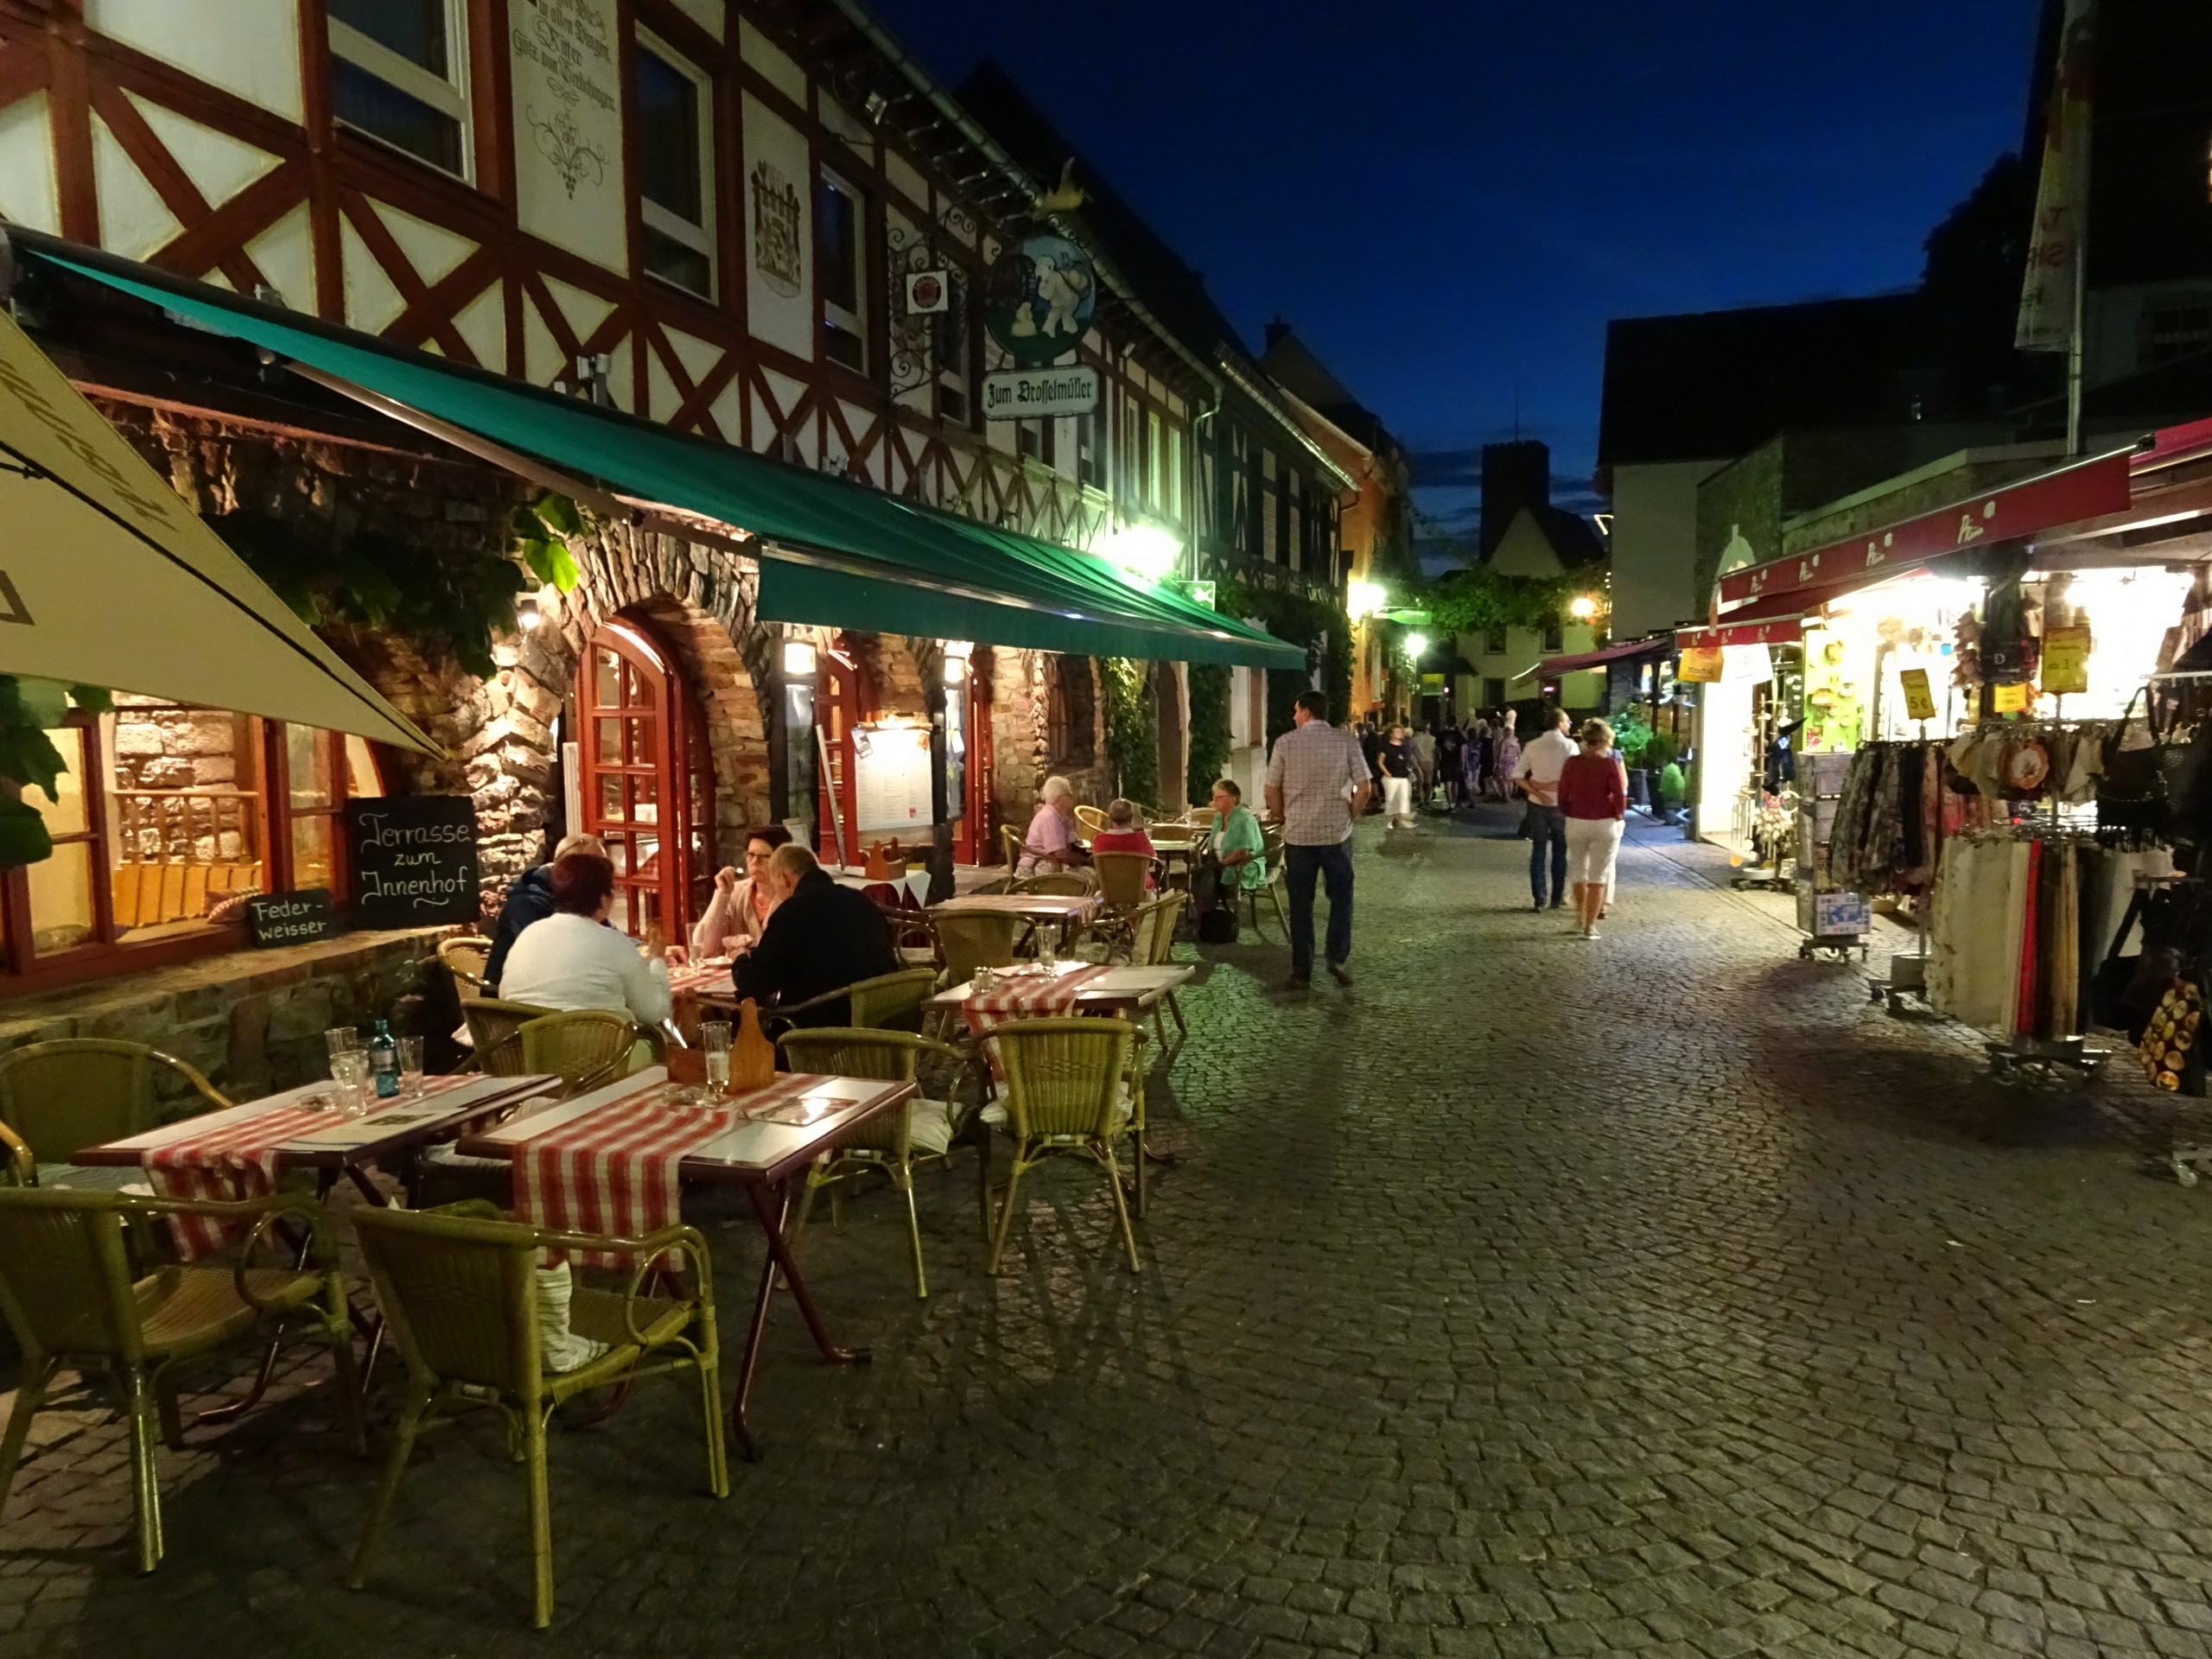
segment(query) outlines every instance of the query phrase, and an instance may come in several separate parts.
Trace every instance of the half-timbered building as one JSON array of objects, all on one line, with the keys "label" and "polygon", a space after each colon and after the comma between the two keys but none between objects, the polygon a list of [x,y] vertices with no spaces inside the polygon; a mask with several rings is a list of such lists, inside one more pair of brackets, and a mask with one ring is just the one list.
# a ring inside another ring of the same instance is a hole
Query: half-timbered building
[{"label": "half-timbered building", "polygon": [[[1007,144],[848,0],[0,0],[0,215],[16,232],[15,308],[99,405],[236,544],[279,525],[281,554],[328,575],[369,545],[424,561],[512,556],[512,517],[564,479],[395,404],[337,394],[159,303],[207,293],[554,392],[706,442],[1068,548],[1094,548],[1141,528],[1181,545],[1180,578],[1230,576],[1321,600],[1338,589],[1333,470],[1274,404],[1263,375],[1185,270],[1054,141]],[[1115,688],[1089,656],[871,629],[766,623],[743,539],[634,515],[571,537],[576,580],[538,589],[481,679],[436,630],[325,620],[333,641],[449,751],[431,764],[242,716],[161,708],[82,720],[83,853],[0,882],[7,950],[0,995],[187,962],[236,946],[216,895],[249,887],[348,886],[333,815],[349,793],[465,791],[475,798],[487,893],[538,856],[556,829],[593,830],[617,850],[629,925],[682,926],[753,821],[796,819],[856,855],[854,730],[884,719],[937,725],[939,751],[962,756],[937,785],[959,857],[995,861],[1000,821],[1022,822],[1047,771],[1100,798],[1127,781],[1108,718]],[[1036,421],[989,418],[986,378],[1012,361],[981,323],[987,279],[1010,238],[1044,226],[1095,253],[1098,285],[1072,359],[1100,377],[1096,411]],[[1157,712],[1147,794],[1179,805],[1192,752],[1187,671],[1171,660],[1136,669]],[[1118,213],[1154,245],[1117,259]],[[99,271],[42,257],[97,250]],[[131,296],[124,261],[160,285]]]}]

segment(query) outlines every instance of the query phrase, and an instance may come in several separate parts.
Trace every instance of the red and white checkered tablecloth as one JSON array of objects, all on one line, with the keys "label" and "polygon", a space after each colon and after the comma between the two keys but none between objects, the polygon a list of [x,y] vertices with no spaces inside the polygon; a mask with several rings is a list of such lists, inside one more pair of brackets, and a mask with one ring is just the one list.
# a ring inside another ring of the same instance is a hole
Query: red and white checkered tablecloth
[{"label": "red and white checkered tablecloth", "polygon": [[1104,964],[1093,964],[1050,976],[1027,976],[1001,980],[992,990],[968,996],[962,1003],[962,1013],[970,1032],[981,1041],[995,1077],[1003,1077],[995,1044],[987,1040],[995,1027],[1011,1020],[1064,1015],[1072,1011],[1082,988],[1109,970]]},{"label": "red and white checkered tablecloth", "polygon": [[734,997],[733,967],[728,963],[694,964],[671,969],[669,977],[671,995],[678,995],[691,993],[728,998]]},{"label": "red and white checkered tablecloth", "polygon": [[[516,1212],[536,1225],[563,1230],[638,1238],[680,1219],[680,1166],[684,1157],[756,1114],[802,1095],[820,1079],[803,1075],[779,1077],[769,1088],[737,1097],[725,1105],[696,1106],[674,1103],[671,1085],[658,1081],[523,1143],[513,1160]],[[585,1253],[576,1258],[585,1265],[619,1268],[634,1265],[635,1257],[605,1253]]]},{"label": "red and white checkered tablecloth", "polygon": [[[234,1203],[264,1196],[275,1190],[280,1148],[302,1134],[326,1128],[336,1122],[328,1105],[305,1105],[298,1090],[271,1101],[270,1109],[146,1151],[141,1160],[156,1192],[169,1198]],[[247,1234],[249,1226],[204,1216],[181,1215],[170,1217],[181,1260],[188,1262],[216,1253]],[[426,1077],[422,1093],[426,1098],[480,1080],[471,1076]],[[334,1095],[337,1085],[323,1085],[321,1091]]]}]

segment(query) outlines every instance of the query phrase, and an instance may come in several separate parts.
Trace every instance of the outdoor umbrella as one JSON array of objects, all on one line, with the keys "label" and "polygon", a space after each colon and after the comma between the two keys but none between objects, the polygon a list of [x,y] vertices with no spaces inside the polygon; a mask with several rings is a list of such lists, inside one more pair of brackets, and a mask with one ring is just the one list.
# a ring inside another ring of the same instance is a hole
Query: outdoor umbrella
[{"label": "outdoor umbrella", "polygon": [[0,309],[0,673],[124,691],[341,731],[436,755],[440,751],[332,651],[212,531]]}]

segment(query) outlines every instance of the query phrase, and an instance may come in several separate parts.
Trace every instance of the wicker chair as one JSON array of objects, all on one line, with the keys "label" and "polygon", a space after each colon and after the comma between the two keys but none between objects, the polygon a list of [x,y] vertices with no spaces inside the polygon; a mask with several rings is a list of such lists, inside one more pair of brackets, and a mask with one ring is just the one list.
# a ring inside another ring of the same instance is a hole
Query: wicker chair
[{"label": "wicker chair", "polygon": [[1022,917],[1006,913],[977,911],[931,912],[932,925],[938,938],[942,965],[938,983],[947,988],[967,982],[978,967],[1009,965],[1015,960],[1017,945],[1027,925]]},{"label": "wicker chair", "polygon": [[[555,1407],[570,1397],[660,1373],[694,1370],[698,1374],[707,1443],[709,1490],[718,1498],[728,1496],[714,1298],[707,1242],[695,1229],[676,1225],[635,1241],[564,1233],[512,1222],[488,1204],[466,1204],[431,1211],[363,1208],[355,1212],[359,1243],[389,1325],[407,1363],[408,1391],[395,1440],[346,1582],[362,1586],[416,1440],[445,1414],[491,1403],[499,1410],[528,1465],[528,1499],[534,1563],[534,1623],[543,1629],[553,1613],[553,1570],[547,1459],[547,1423]],[[576,1286],[569,1310],[572,1331],[609,1344],[606,1353],[572,1371],[547,1373],[542,1357],[535,1267],[541,1249],[621,1255],[636,1262],[626,1293]],[[680,1247],[696,1278],[694,1294],[682,1298],[638,1294],[655,1260]]]},{"label": "wicker chair", "polygon": [[519,1045],[509,1042],[524,1024],[557,1012],[544,1007],[481,996],[463,1004],[462,1010],[471,1037],[477,1066],[488,1075],[520,1075],[526,1071]]},{"label": "wicker chair", "polygon": [[629,1074],[638,1039],[638,1028],[629,1018],[604,1009],[552,1013],[526,1021],[486,1056],[485,1071],[491,1075],[554,1074],[563,1080],[565,1097],[574,1097]]},{"label": "wicker chair", "polygon": [[[31,1425],[60,1368],[105,1373],[118,1382],[130,1420],[139,1571],[152,1572],[164,1554],[155,1440],[181,1446],[182,1427],[173,1367],[221,1351],[262,1342],[266,1322],[313,1325],[330,1347],[337,1372],[337,1402],[356,1454],[366,1452],[349,1319],[335,1239],[323,1209],[302,1196],[278,1194],[240,1204],[175,1200],[99,1192],[0,1189],[0,1302],[24,1357],[22,1381],[0,1446],[0,1508],[4,1506]],[[134,1281],[125,1249],[126,1230],[176,1214],[211,1217],[252,1225],[235,1263],[192,1267],[165,1266]],[[262,1233],[281,1217],[308,1239],[308,1265],[298,1268],[249,1265]]]},{"label": "wicker chair", "polygon": [[1149,895],[1145,880],[1154,868],[1154,861],[1149,855],[1133,852],[1102,852],[1094,854],[1092,862],[1097,876],[1098,890],[1108,910],[1123,912],[1133,912],[1147,902]]},{"label": "wicker chair", "polygon": [[[1152,966],[1171,964],[1179,922],[1188,900],[1188,893],[1171,890],[1149,907],[1146,925],[1139,928],[1132,957],[1133,964]],[[1172,1014],[1181,1038],[1187,1039],[1187,1024],[1179,1009],[1175,993],[1170,989],[1155,1006],[1154,1014],[1162,1046],[1168,1046],[1166,1017]]]},{"label": "wicker chair", "polygon": [[990,1033],[1005,1076],[1002,1098],[982,1110],[982,1122],[1011,1139],[1014,1154],[994,1230],[987,1271],[997,1274],[1015,1211],[1020,1179],[1027,1171],[1053,1156],[1073,1154],[1090,1159],[1105,1171],[1132,1272],[1141,1271],[1115,1144],[1132,1141],[1133,1167],[1142,1169],[1142,1094],[1133,1076],[1132,1061],[1142,1032],[1125,1020],[1098,1018],[1039,1018],[1008,1021]]},{"label": "wicker chair", "polygon": [[1281,895],[1284,880],[1284,845],[1281,828],[1269,826],[1263,830],[1263,848],[1264,880],[1256,886],[1241,889],[1249,911],[1250,924],[1256,934],[1258,928],[1258,909],[1261,894],[1264,893],[1272,904],[1281,926],[1287,936],[1287,918]]},{"label": "wicker chair", "polygon": [[[810,1167],[793,1233],[804,1227],[817,1190],[830,1189],[834,1225],[839,1222],[842,1185],[874,1170],[887,1173],[905,1200],[918,1299],[927,1297],[924,1255],[912,1180],[912,1166],[918,1159],[948,1157],[956,1136],[951,1108],[947,1102],[916,1098],[868,1123],[838,1142]],[[935,1057],[962,1069],[968,1064],[958,1051],[944,1043],[902,1032],[849,1027],[818,1027],[789,1033],[779,1039],[779,1048],[794,1071],[899,1081],[916,1081],[924,1058]]]},{"label": "wicker chair", "polygon": [[1095,889],[1092,881],[1082,874],[1072,873],[1055,873],[1022,878],[1014,883],[1011,890],[1018,893],[1078,897],[1086,896]]},{"label": "wicker chair", "polygon": [[1001,841],[1010,879],[1019,877],[1020,862],[1028,851],[1023,833],[1010,825],[1001,825],[1000,831]]},{"label": "wicker chair", "polygon": [[849,1003],[846,1025],[852,1027],[918,1031],[922,1022],[922,1006],[936,988],[938,974],[934,968],[916,967],[855,982],[790,1006],[779,1006],[767,1011],[768,1017],[786,1030],[800,1025],[797,1016],[818,1011],[842,1001]]},{"label": "wicker chair", "polygon": [[442,941],[437,949],[437,957],[452,977],[458,1000],[465,1004],[487,995],[484,973],[492,949],[492,941],[480,937],[462,934]]},{"label": "wicker chair", "polygon": [[1094,836],[1109,829],[1109,822],[1104,811],[1095,806],[1085,804],[1076,804],[1073,809],[1073,816],[1087,835]]},{"label": "wicker chair", "polygon": [[186,1100],[191,1116],[232,1104],[191,1065],[143,1045],[115,1039],[68,1039],[32,1044],[0,1053],[0,1147],[5,1147],[16,1184],[114,1189],[143,1177],[127,1166],[111,1169],[79,1166],[69,1162],[79,1149],[144,1132],[175,1113],[164,1113],[157,1096],[157,1083],[165,1073],[182,1079],[194,1093]]},{"label": "wicker chair", "polygon": [[1210,830],[1216,827],[1218,817],[1217,810],[1210,805],[1192,808],[1186,815],[1188,821],[1198,829]]}]

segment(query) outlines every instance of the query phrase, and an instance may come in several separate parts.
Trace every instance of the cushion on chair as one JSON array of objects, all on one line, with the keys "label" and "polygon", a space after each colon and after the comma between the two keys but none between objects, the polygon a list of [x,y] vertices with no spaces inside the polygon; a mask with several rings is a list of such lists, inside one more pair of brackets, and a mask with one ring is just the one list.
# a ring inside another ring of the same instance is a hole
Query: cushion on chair
[{"label": "cushion on chair", "polygon": [[[1007,1109],[1002,1100],[993,1100],[984,1104],[978,1115],[978,1121],[994,1130],[1011,1133]],[[1127,1084],[1116,1086],[1111,1132],[1118,1134],[1129,1122],[1133,1112],[1133,1101]]]},{"label": "cushion on chair", "polygon": [[952,1110],[946,1103],[918,1097],[911,1103],[909,1112],[909,1137],[911,1152],[917,1154],[944,1154],[949,1150],[953,1136]]}]

